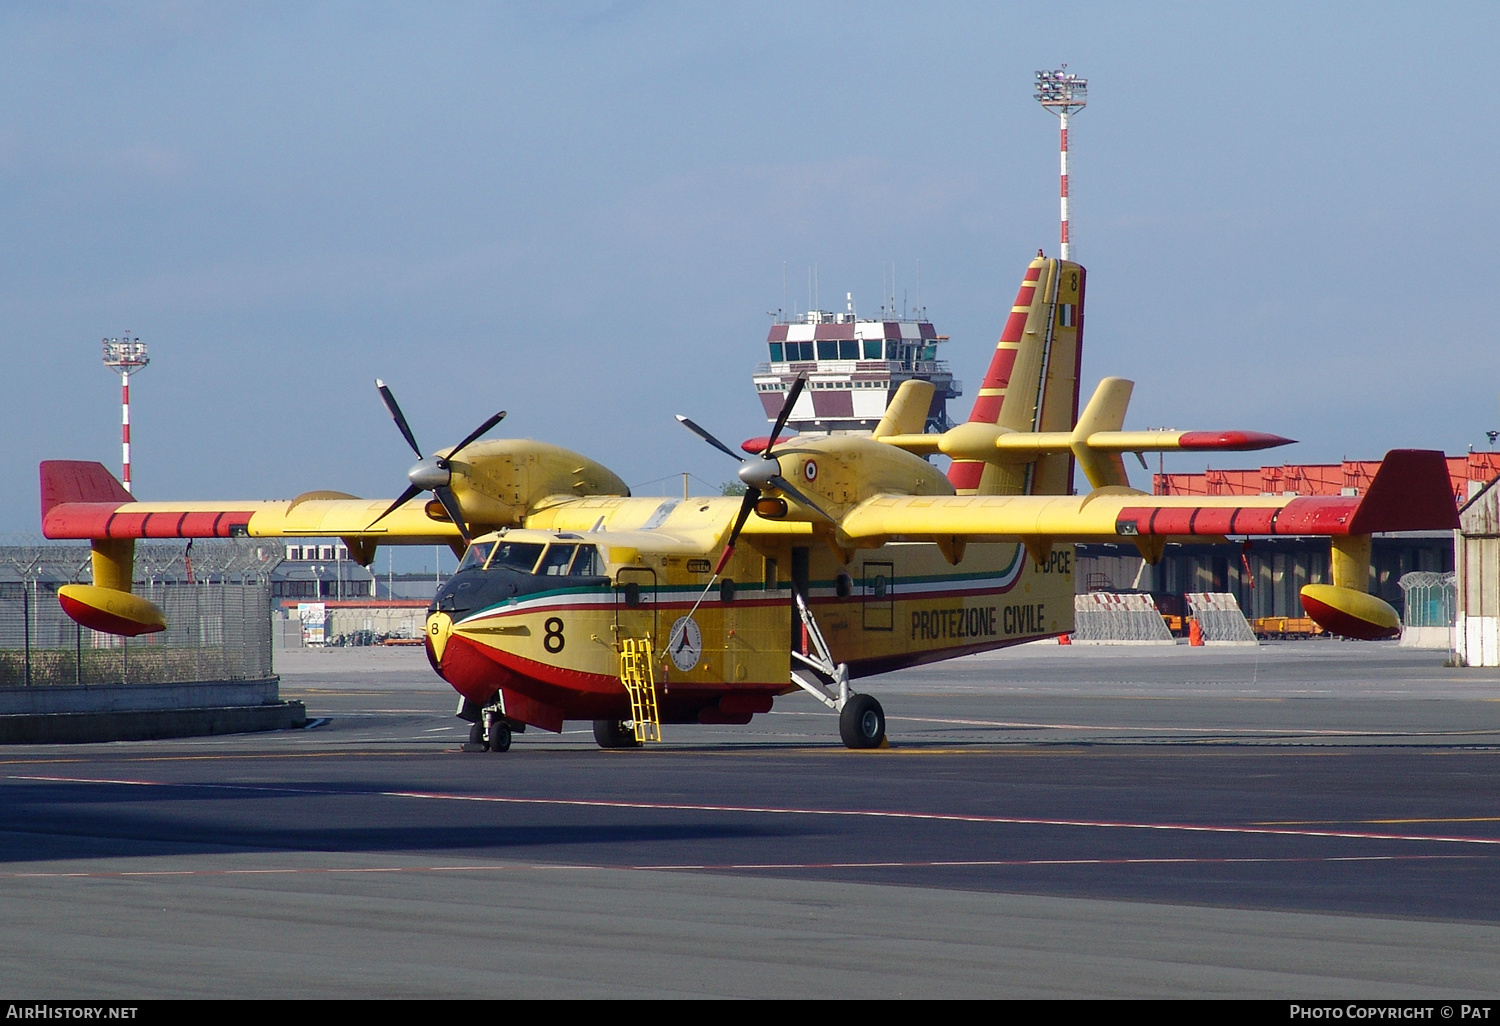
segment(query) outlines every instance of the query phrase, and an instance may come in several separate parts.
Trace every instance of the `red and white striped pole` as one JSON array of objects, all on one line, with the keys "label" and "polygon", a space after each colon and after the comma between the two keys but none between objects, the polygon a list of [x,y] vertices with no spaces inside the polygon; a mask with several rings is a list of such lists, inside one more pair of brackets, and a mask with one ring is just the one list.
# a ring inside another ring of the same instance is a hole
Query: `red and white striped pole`
[{"label": "red and white striped pole", "polygon": [[129,382],[131,373],[144,368],[149,362],[147,346],[137,338],[131,338],[128,333],[124,338],[106,338],[102,340],[104,364],[122,375],[122,484],[127,492],[132,492]]},{"label": "red and white striped pole", "polygon": [[122,482],[124,489],[128,492],[132,492],[131,475],[130,444],[130,430],[129,371],[125,369],[122,373],[122,459],[123,471]]},{"label": "red and white striped pole", "polygon": [[1069,186],[1068,135],[1069,115],[1065,109],[1060,115],[1060,253],[1062,260],[1071,260],[1069,217]]},{"label": "red and white striped pole", "polygon": [[1066,71],[1065,64],[1060,70],[1036,72],[1036,98],[1047,109],[1058,115],[1060,120],[1060,255],[1063,260],[1072,259],[1069,199],[1069,126],[1071,114],[1083,109],[1087,102],[1087,80]]}]

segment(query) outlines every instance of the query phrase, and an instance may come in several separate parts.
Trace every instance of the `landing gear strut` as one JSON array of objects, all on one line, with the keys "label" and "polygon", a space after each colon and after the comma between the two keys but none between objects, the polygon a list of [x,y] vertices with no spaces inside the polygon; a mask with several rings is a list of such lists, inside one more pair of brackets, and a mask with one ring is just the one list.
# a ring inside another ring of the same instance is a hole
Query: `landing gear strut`
[{"label": "landing gear strut", "polygon": [[829,647],[802,596],[794,591],[795,605],[804,625],[811,652],[792,651],[792,682],[831,709],[839,712],[841,741],[850,749],[867,749],[883,747],[886,743],[884,714],[880,703],[871,696],[853,692],[849,687],[848,664],[834,664]]},{"label": "landing gear strut", "polygon": [[467,752],[483,752],[504,753],[510,749],[513,732],[524,732],[525,723],[507,717],[498,698],[490,704],[483,707],[465,697],[461,702],[457,713],[459,717],[470,721],[468,740],[462,749]]}]

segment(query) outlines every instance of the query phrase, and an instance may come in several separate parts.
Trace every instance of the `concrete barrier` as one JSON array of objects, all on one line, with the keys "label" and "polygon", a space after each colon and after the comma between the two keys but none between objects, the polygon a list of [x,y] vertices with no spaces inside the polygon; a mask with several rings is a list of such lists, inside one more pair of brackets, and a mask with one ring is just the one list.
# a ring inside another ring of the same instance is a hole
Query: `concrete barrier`
[{"label": "concrete barrier", "polygon": [[304,726],[308,719],[302,702],[280,700],[278,677],[259,680],[153,684],[12,688],[0,689],[0,743],[65,743],[152,739],[277,730]]}]

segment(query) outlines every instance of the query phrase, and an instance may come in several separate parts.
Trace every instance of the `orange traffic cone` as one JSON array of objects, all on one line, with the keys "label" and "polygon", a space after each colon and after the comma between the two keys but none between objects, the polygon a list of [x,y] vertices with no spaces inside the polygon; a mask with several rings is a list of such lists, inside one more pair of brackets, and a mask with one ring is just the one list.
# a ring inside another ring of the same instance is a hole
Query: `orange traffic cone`
[{"label": "orange traffic cone", "polygon": [[1189,620],[1189,642],[1190,646],[1196,646],[1200,647],[1204,645],[1201,628],[1199,623],[1195,618]]},{"label": "orange traffic cone", "polygon": [[1062,634],[1058,636],[1058,645],[1071,645],[1072,643],[1070,634]]}]

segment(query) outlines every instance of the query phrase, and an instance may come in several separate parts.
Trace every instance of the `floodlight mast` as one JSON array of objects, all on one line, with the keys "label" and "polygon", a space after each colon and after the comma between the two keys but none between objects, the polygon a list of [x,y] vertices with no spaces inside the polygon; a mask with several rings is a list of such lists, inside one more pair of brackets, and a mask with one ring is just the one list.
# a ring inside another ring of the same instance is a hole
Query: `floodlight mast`
[{"label": "floodlight mast", "polygon": [[122,484],[127,492],[132,492],[130,443],[129,386],[130,375],[146,367],[149,362],[147,345],[127,332],[123,338],[102,338],[103,364],[119,372],[122,380]]},{"label": "floodlight mast", "polygon": [[1084,108],[1087,102],[1087,80],[1067,72],[1065,63],[1059,70],[1035,72],[1036,98],[1045,108],[1058,115],[1060,122],[1060,257],[1065,260],[1071,259],[1069,196],[1069,150],[1068,137],[1070,116]]}]

